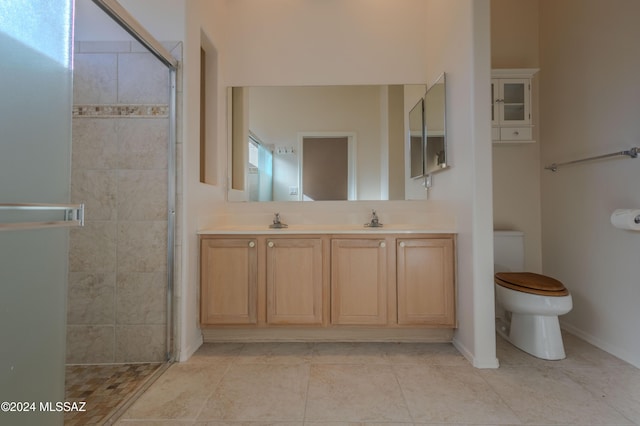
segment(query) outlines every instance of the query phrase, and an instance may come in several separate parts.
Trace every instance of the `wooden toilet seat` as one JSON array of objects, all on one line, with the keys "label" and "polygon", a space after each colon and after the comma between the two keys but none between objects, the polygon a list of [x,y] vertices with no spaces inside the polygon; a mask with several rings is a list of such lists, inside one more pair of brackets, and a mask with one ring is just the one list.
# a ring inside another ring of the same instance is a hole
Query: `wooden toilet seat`
[{"label": "wooden toilet seat", "polygon": [[552,296],[557,297],[570,295],[568,289],[559,281],[553,278],[547,276],[529,272],[500,272],[495,274],[495,283],[503,287],[522,292],[527,293],[546,296]]}]

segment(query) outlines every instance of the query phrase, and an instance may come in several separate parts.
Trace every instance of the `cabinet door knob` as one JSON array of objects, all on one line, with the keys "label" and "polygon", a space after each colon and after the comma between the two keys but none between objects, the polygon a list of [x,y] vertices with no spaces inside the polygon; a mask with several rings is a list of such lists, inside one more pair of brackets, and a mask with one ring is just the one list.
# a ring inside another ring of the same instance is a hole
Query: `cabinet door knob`
[{"label": "cabinet door knob", "polygon": [[404,243],[406,242],[400,242],[399,246],[402,248],[404,248],[406,244]]},{"label": "cabinet door knob", "polygon": [[255,243],[254,241],[250,241],[249,243],[249,247],[251,248],[255,247]]},{"label": "cabinet door knob", "polygon": [[386,243],[384,241],[379,243],[379,247],[384,248],[386,247]]},{"label": "cabinet door knob", "polygon": [[268,247],[272,248],[275,245],[274,242],[270,241],[268,243]]},{"label": "cabinet door knob", "polygon": [[518,131],[514,131],[513,134],[517,136],[519,135],[519,132]]}]

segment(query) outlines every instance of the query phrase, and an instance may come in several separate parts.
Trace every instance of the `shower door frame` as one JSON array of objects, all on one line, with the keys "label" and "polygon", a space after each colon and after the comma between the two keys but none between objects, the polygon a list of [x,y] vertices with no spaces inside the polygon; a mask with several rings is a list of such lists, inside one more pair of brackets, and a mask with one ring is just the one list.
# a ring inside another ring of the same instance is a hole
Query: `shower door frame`
[{"label": "shower door frame", "polygon": [[175,361],[176,350],[175,346],[173,300],[174,294],[175,231],[176,205],[176,150],[177,146],[176,123],[176,105],[177,89],[176,84],[177,80],[178,62],[164,46],[149,33],[145,28],[140,25],[134,17],[115,0],[91,0],[119,25],[147,49],[168,68],[170,81],[169,116],[168,176],[167,259],[167,297],[166,304],[167,308],[166,319],[166,361],[171,362]]}]

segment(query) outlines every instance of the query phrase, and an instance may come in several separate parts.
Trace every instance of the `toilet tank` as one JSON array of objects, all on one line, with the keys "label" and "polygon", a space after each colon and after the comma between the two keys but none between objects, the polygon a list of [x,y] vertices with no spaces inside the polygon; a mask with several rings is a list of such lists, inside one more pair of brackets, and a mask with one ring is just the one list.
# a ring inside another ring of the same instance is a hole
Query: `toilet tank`
[{"label": "toilet tank", "polygon": [[501,272],[520,272],[524,270],[524,234],[520,231],[494,231],[494,273]]}]

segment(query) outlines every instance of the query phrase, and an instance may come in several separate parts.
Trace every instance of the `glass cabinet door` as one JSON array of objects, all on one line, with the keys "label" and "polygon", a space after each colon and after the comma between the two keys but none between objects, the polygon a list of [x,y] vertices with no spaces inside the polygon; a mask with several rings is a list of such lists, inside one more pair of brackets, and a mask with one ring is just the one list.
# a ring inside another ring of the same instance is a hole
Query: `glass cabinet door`
[{"label": "glass cabinet door", "polygon": [[[521,125],[530,123],[529,100],[529,79],[500,79],[493,83],[492,86],[498,86],[491,92],[497,97],[492,103],[497,106],[497,115],[491,122],[497,124]],[[496,112],[496,107],[492,109]]]},{"label": "glass cabinet door", "polygon": [[520,82],[508,82],[503,85],[503,102],[504,110],[503,121],[505,122],[520,121],[525,120],[525,84]]}]

